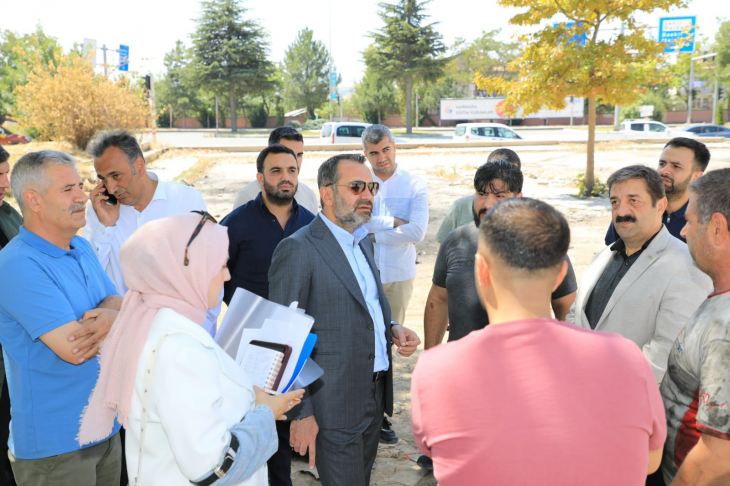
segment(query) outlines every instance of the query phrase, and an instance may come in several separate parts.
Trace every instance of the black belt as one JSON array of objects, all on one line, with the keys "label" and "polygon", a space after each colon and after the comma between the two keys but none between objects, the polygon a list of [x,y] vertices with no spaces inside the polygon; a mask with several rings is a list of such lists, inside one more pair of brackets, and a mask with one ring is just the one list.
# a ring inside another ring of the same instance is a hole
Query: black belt
[{"label": "black belt", "polygon": [[209,486],[215,483],[219,479],[225,477],[230,468],[234,463],[239,445],[239,443],[235,435],[231,434],[231,441],[229,446],[226,450],[223,458],[216,466],[210,475],[198,482],[189,481],[193,484],[199,486]]},{"label": "black belt", "polygon": [[380,371],[374,372],[373,377],[373,382],[375,382],[381,379],[384,379],[387,373],[387,370],[382,370]]}]

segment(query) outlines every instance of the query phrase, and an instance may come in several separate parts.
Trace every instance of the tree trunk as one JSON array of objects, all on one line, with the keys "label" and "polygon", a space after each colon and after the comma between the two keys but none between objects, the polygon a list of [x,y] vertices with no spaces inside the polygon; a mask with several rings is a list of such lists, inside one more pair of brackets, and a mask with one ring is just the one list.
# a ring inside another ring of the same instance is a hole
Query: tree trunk
[{"label": "tree trunk", "polygon": [[231,132],[237,132],[237,125],[236,104],[236,100],[233,88],[231,88],[229,92],[229,101],[231,113]]},{"label": "tree trunk", "polygon": [[186,123],[186,114],[184,109],[182,110],[183,124],[183,129],[185,129],[187,128]]},{"label": "tree trunk", "polygon": [[379,107],[377,111],[378,115],[378,124],[382,124],[381,115],[381,110]]},{"label": "tree trunk", "polygon": [[593,191],[595,181],[594,168],[595,135],[596,123],[596,102],[595,95],[593,94],[588,97],[588,132],[587,155],[587,161],[585,177],[585,196],[590,197]]},{"label": "tree trunk", "polygon": [[405,78],[406,117],[406,134],[412,134],[413,117],[412,102],[412,95],[413,79],[410,75]]}]

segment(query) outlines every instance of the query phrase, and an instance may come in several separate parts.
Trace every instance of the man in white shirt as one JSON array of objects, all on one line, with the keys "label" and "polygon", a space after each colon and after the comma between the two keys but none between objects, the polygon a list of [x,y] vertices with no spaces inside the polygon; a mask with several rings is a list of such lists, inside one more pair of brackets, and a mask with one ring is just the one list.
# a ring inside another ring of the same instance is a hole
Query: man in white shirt
[{"label": "man in white shirt", "polygon": [[[296,129],[286,126],[274,129],[271,133],[268,140],[268,146],[279,144],[291,149],[296,154],[299,172],[301,173],[301,168],[303,159],[304,147],[303,137]],[[315,215],[319,212],[319,200],[317,194],[300,180],[295,198],[298,205],[302,206]],[[254,180],[239,191],[236,196],[233,207],[235,209],[244,204],[255,199],[262,190],[261,186],[255,178]]]},{"label": "man in white shirt", "polygon": [[[94,159],[94,165],[100,182],[90,193],[91,204],[87,210],[86,225],[83,230],[83,237],[92,244],[105,271],[116,287],[120,295],[124,295],[128,289],[125,284],[119,257],[121,247],[137,228],[148,222],[172,215],[190,212],[194,210],[206,210],[206,205],[201,194],[192,187],[172,182],[160,181],[154,173],[147,171],[142,150],[135,137],[127,131],[112,131],[99,134],[89,145],[89,152]],[[209,312],[205,327],[211,334],[215,334],[215,326],[220,307]],[[114,196],[118,203],[111,205],[109,195]]]},{"label": "man in white shirt", "polygon": [[[364,154],[370,163],[374,182],[380,183],[380,191],[374,199],[372,218],[365,226],[374,245],[375,257],[384,291],[391,308],[392,320],[400,325],[404,324],[406,310],[413,291],[413,285],[416,274],[416,244],[424,239],[428,222],[428,196],[426,183],[422,178],[410,174],[396,164],[396,144],[389,129],[382,125],[371,125],[362,134]],[[397,435],[390,428],[390,422],[384,417],[380,440],[383,444],[393,444],[398,442]]]}]

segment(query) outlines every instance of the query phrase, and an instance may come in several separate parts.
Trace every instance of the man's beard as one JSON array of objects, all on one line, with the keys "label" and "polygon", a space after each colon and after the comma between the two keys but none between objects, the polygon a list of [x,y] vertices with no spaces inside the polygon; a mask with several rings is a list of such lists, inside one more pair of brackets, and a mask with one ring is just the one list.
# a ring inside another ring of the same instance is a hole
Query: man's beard
[{"label": "man's beard", "polygon": [[285,182],[280,182],[276,187],[269,184],[264,178],[264,188],[268,201],[272,204],[278,206],[284,206],[289,205],[297,192],[298,184],[294,184],[290,182],[286,183],[292,186],[291,191],[285,192],[277,189],[285,184]]},{"label": "man's beard", "polygon": [[[372,202],[365,200],[357,200],[352,207],[348,207],[345,199],[340,197],[336,191],[334,191],[334,213],[338,223],[342,227],[349,232],[352,232],[364,224],[370,221],[372,213]],[[369,205],[371,209],[370,213],[365,214],[357,212],[356,208],[362,204]]]},{"label": "man's beard", "polygon": [[670,186],[665,186],[665,194],[668,200],[675,200],[681,198],[684,194],[687,188],[691,181],[692,176],[689,176],[685,181],[675,184],[675,180],[667,176],[662,176],[663,181],[666,180],[670,182]]},{"label": "man's beard", "polygon": [[481,208],[478,213],[472,206],[473,218],[474,216],[474,221],[477,227],[479,227],[482,220],[481,215],[487,212],[487,208]]}]

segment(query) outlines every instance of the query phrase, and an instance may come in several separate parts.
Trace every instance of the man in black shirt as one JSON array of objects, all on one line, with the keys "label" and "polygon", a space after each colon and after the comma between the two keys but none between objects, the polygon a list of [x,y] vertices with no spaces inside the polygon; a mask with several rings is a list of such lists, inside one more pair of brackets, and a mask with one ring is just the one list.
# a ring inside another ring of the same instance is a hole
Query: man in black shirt
[{"label": "man in black shirt", "polygon": [[[667,207],[662,216],[662,222],[671,235],[686,243],[685,238],[680,234],[686,223],[685,214],[689,199],[688,185],[703,174],[709,164],[710,153],[705,144],[693,139],[682,137],[676,137],[666,144],[660,158],[657,169],[664,185],[667,202]],[[605,238],[605,244],[609,245],[618,240],[619,236],[612,221]]]},{"label": "man in black shirt", "polygon": [[[269,298],[268,274],[274,251],[280,242],[314,220],[314,215],[298,203],[294,197],[298,187],[298,169],[296,153],[283,145],[275,144],[265,148],[257,158],[257,179],[262,189],[256,198],[236,208],[221,221],[221,225],[228,227],[229,241],[229,259],[227,264],[232,278],[224,284],[224,301],[229,304],[237,288],[241,287],[264,298]],[[277,434],[279,438],[279,449],[268,461],[269,482],[273,486],[291,486],[291,471],[290,422],[277,420]]]}]

